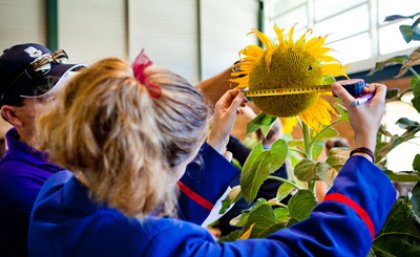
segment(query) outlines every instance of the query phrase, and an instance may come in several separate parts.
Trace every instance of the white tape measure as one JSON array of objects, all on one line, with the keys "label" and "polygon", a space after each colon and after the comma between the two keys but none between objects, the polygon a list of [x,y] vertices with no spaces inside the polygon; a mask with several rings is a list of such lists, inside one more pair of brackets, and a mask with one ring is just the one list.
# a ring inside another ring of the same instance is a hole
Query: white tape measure
[{"label": "white tape measure", "polygon": [[273,96],[290,95],[303,94],[310,93],[314,93],[331,92],[331,85],[320,85],[316,86],[307,87],[291,88],[282,88],[272,89],[254,90],[250,90],[247,88],[243,90],[247,97],[260,97]]}]

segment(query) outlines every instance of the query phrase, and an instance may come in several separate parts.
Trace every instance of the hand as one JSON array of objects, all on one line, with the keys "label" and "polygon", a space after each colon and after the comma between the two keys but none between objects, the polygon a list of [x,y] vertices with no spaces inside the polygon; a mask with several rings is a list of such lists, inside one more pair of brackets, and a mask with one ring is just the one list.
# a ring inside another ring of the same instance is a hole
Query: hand
[{"label": "hand", "polygon": [[342,99],[344,104],[348,111],[351,125],[355,133],[355,148],[364,147],[368,148],[374,152],[376,145],[376,137],[380,124],[382,118],[385,111],[385,104],[386,86],[381,84],[373,83],[368,86],[364,91],[364,93],[374,93],[374,97],[368,102],[364,104],[355,106],[351,106],[351,103],[356,99],[348,93],[340,84],[334,82],[332,89],[337,96]]},{"label": "hand", "polygon": [[209,134],[207,141],[208,144],[221,154],[224,155],[226,150],[226,146],[229,140],[229,136],[233,126],[239,106],[244,106],[247,101],[243,92],[239,89],[233,89],[228,91],[217,101],[214,112],[212,128]]}]

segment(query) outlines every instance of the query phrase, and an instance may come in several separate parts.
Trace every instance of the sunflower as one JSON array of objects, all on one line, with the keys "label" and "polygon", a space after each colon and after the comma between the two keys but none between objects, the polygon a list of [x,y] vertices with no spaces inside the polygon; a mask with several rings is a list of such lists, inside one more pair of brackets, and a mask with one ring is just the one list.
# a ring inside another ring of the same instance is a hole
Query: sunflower
[{"label": "sunflower", "polygon": [[[256,29],[252,30],[250,34],[255,34],[264,46],[265,50],[258,45],[249,45],[240,51],[240,59],[231,75],[231,82],[236,83],[238,88],[247,88],[251,90],[274,89],[282,88],[289,89],[321,85],[325,77],[343,76],[348,77],[344,71],[348,67],[344,67],[333,57],[326,54],[333,49],[324,46],[327,36],[322,36],[306,38],[313,31],[309,28],[297,41],[293,40],[294,27],[286,34],[278,26],[274,25],[274,30],[277,35],[278,43],[271,41],[269,37]],[[251,97],[253,102],[264,112],[281,118],[285,132],[290,132],[297,123],[297,117],[315,131],[320,130],[323,126],[331,123],[335,112],[328,102],[322,98],[320,92],[312,93],[276,96]]]}]

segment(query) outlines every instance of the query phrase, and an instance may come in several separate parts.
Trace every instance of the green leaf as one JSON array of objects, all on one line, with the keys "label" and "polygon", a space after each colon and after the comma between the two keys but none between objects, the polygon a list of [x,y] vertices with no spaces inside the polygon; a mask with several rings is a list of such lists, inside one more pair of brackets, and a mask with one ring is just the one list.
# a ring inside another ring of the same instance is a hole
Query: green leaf
[{"label": "green leaf", "polygon": [[247,125],[246,134],[248,134],[257,130],[261,128],[266,127],[270,128],[271,126],[277,118],[277,117],[269,115],[264,113],[260,113],[257,117],[250,121]]},{"label": "green leaf", "polygon": [[373,75],[375,72],[383,70],[386,66],[392,65],[395,64],[403,64],[406,59],[407,59],[407,55],[399,55],[401,56],[397,56],[390,58],[389,58],[383,61],[375,63],[375,68],[374,68],[366,75],[370,76]]},{"label": "green leaf", "polygon": [[320,141],[325,138],[330,138],[335,137],[339,135],[338,131],[333,128],[329,127],[327,127],[322,130],[321,131],[320,133],[316,135],[314,140]]},{"label": "green leaf", "polygon": [[416,96],[411,100],[411,101],[413,105],[418,112],[420,112],[420,95]]},{"label": "green leaf", "polygon": [[396,77],[400,77],[404,75],[410,67],[420,64],[420,47],[418,48],[412,52],[406,61],[402,66],[399,73]]},{"label": "green leaf", "polygon": [[299,190],[290,200],[288,206],[289,210],[289,214],[291,218],[297,220],[297,221],[301,221],[309,217],[310,214],[315,207],[317,203],[314,195],[311,191],[307,190]]},{"label": "green leaf", "polygon": [[420,226],[410,208],[402,200],[398,200],[394,205],[385,224],[373,243],[373,247],[376,253],[381,256],[388,256],[382,254],[384,253],[393,256],[420,256]]},{"label": "green leaf", "polygon": [[287,151],[288,149],[287,144],[284,140],[280,139],[273,144],[269,150],[264,150],[261,142],[254,147],[247,159],[242,170],[240,181],[243,196],[247,201],[249,203],[254,199],[260,187],[266,179],[268,175],[279,169],[284,162],[287,155]]},{"label": "green leaf", "polygon": [[394,15],[386,16],[385,20],[384,20],[385,22],[392,21],[400,19],[412,19],[418,15],[420,14],[420,12],[416,13],[412,15],[407,16],[399,15]]},{"label": "green leaf", "polygon": [[413,168],[415,171],[419,171],[420,173],[420,154],[416,154],[416,155],[413,161]]},{"label": "green leaf", "polygon": [[242,234],[242,230],[236,230],[232,232],[229,235],[221,237],[218,241],[219,243],[228,242],[232,242],[238,240],[239,238]]},{"label": "green leaf", "polygon": [[408,130],[419,128],[420,128],[420,124],[418,122],[411,120],[407,118],[400,118],[396,123],[400,128]]},{"label": "green leaf", "polygon": [[312,145],[312,155],[314,160],[318,159],[318,158],[322,152],[324,148],[324,142],[320,141],[317,142]]},{"label": "green leaf", "polygon": [[414,33],[412,27],[409,25],[400,25],[399,28],[401,33],[403,37],[406,42],[407,43],[408,43],[413,39],[413,35]]},{"label": "green leaf", "polygon": [[289,147],[298,147],[302,149],[303,149],[304,145],[303,141],[301,140],[292,140],[294,141],[289,141],[288,144]]},{"label": "green leaf", "polygon": [[290,192],[292,192],[294,188],[294,186],[288,183],[282,183],[279,187],[277,191],[276,198],[279,201],[283,200],[286,196],[290,194]]},{"label": "green leaf", "polygon": [[388,170],[384,170],[385,174],[386,173],[390,180],[394,181],[395,182],[416,182],[420,181],[420,173],[418,172],[406,172],[408,171],[402,172],[395,172]]},{"label": "green leaf", "polygon": [[325,85],[331,85],[336,81],[334,77],[329,75],[324,75],[322,79],[322,84]]},{"label": "green leaf", "polygon": [[343,105],[337,103],[335,104],[334,105],[335,109],[339,111],[340,118],[339,119],[340,122],[344,122],[349,121],[348,112]]},{"label": "green leaf", "polygon": [[384,98],[388,99],[391,99],[396,98],[399,94],[400,91],[399,88],[389,88],[388,90],[387,88],[386,97]]},{"label": "green leaf", "polygon": [[219,210],[219,214],[223,214],[228,210],[231,205],[239,200],[241,196],[241,190],[240,186],[236,186],[231,189],[226,197],[222,202],[222,207],[220,211]]},{"label": "green leaf", "polygon": [[302,181],[309,181],[314,180],[316,176],[316,172],[315,167],[316,163],[312,160],[308,159],[304,158],[306,159],[301,160],[296,166],[294,170],[294,175],[295,173],[296,178]]},{"label": "green leaf", "polygon": [[278,222],[282,222],[287,223],[289,219],[289,209],[287,208],[275,208],[273,212],[277,223]]},{"label": "green leaf", "polygon": [[418,181],[417,183],[412,190],[412,195],[411,200],[412,208],[413,212],[418,216],[416,217],[420,217],[420,184]]},{"label": "green leaf", "polygon": [[278,222],[271,206],[265,204],[254,210],[254,211],[250,212],[247,223],[244,228],[245,232],[253,223],[254,225],[251,234],[251,238],[259,238],[264,237],[280,229],[285,227],[286,223],[284,222]]}]

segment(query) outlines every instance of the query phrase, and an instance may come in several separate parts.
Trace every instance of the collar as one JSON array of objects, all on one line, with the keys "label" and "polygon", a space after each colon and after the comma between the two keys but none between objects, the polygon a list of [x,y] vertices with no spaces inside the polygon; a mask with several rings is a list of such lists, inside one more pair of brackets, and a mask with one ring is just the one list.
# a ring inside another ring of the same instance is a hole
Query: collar
[{"label": "collar", "polygon": [[36,165],[47,165],[54,169],[61,170],[63,169],[57,165],[51,163],[47,161],[47,153],[39,151],[27,144],[20,141],[20,137],[16,129],[12,127],[6,134],[6,140],[8,148],[3,158],[4,159],[13,159],[32,163]]}]

